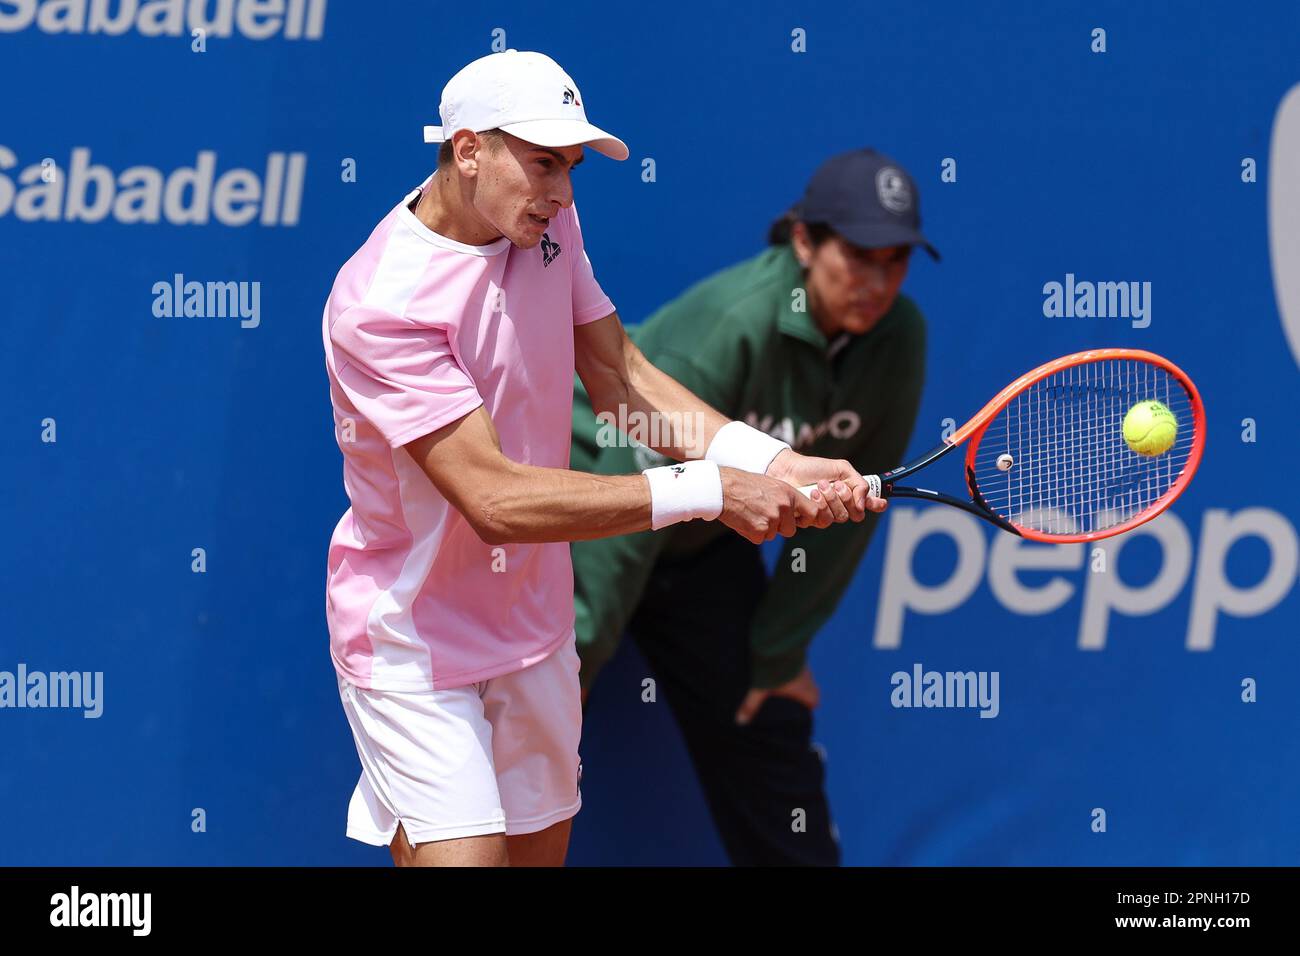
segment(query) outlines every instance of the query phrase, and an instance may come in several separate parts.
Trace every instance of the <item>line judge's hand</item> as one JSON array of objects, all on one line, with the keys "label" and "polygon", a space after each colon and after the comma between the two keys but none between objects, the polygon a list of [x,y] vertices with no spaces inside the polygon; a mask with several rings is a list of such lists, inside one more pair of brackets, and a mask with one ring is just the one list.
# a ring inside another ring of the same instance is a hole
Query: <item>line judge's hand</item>
[{"label": "line judge's hand", "polygon": [[820,701],[820,691],[809,666],[805,664],[801,672],[789,682],[772,689],[753,688],[748,692],[736,714],[736,723],[744,726],[752,720],[768,697],[775,696],[786,697],[795,700],[811,710],[816,708]]}]

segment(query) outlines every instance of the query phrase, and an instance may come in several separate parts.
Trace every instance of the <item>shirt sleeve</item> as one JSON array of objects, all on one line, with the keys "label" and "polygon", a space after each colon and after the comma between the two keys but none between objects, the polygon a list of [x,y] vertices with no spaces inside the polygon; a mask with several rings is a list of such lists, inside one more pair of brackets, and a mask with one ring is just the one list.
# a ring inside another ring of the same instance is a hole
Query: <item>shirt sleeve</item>
[{"label": "shirt sleeve", "polygon": [[357,305],[343,312],[330,328],[338,384],[357,411],[379,431],[390,446],[395,448],[459,419],[482,404],[482,398],[451,345],[446,328],[421,323],[372,307]]},{"label": "shirt sleeve", "polygon": [[586,253],[576,207],[570,208],[571,220],[570,243],[572,247],[570,261],[572,280],[573,321],[575,326],[586,324],[603,318],[616,311],[614,305],[595,279],[593,267]]}]

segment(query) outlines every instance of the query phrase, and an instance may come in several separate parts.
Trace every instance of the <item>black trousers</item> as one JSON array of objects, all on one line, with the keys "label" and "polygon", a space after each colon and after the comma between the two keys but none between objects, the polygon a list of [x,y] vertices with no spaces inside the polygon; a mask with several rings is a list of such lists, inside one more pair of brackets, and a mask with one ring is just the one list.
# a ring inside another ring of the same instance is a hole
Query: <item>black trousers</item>
[{"label": "black trousers", "polygon": [[693,556],[660,559],[628,629],[655,674],[657,699],[668,703],[683,736],[721,840],[734,866],[786,865],[837,866],[840,857],[824,789],[825,774],[822,758],[812,745],[812,712],[789,698],[769,697],[749,725],[737,726],[734,715],[751,686],[749,638],[751,618],[768,583],[759,548],[731,532]]}]

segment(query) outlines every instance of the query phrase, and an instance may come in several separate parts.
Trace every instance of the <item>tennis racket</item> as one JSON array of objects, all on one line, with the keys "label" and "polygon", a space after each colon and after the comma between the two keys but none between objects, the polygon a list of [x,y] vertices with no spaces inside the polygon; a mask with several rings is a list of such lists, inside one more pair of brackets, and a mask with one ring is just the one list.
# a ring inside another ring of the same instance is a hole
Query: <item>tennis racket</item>
[{"label": "tennis racket", "polygon": [[[1144,350],[1098,349],[1071,354],[1039,366],[1011,383],[938,447],[887,474],[865,476],[875,497],[924,499],[958,507],[1012,533],[1034,540],[1055,543],[1086,542],[1123,533],[1159,515],[1184,491],[1198,468],[1205,444],[1205,417],[1201,398],[1190,378],[1169,360]],[[1178,424],[1174,445],[1160,455],[1141,455],[1129,448],[1122,434],[1126,413],[1140,401],[1156,399],[1172,410]],[[901,486],[897,483],[949,454],[966,442],[965,469],[968,500],[921,488]],[[815,485],[798,489],[808,495]]]}]

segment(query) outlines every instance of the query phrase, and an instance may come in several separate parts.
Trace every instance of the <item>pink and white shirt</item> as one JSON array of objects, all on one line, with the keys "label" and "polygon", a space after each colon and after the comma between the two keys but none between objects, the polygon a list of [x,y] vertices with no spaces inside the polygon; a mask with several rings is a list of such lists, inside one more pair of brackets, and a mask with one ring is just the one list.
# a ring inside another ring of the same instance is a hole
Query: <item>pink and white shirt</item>
[{"label": "pink and white shirt", "polygon": [[361,688],[403,691],[457,687],[521,669],[542,659],[571,637],[574,620],[572,568],[568,543],[485,545],[459,512],[444,498],[403,446],[484,406],[494,421],[505,456],[521,463],[556,468],[569,467],[574,366],[574,327],[611,315],[615,309],[594,278],[573,207],[554,216],[541,245],[524,251],[504,237],[484,247],[468,246],[432,232],[409,210],[418,188],[384,218],[338,274],[324,310],[323,335],[337,440],[344,456],[344,484],[351,503],[332,534],[329,550],[326,607],[333,661],[339,674]]}]

